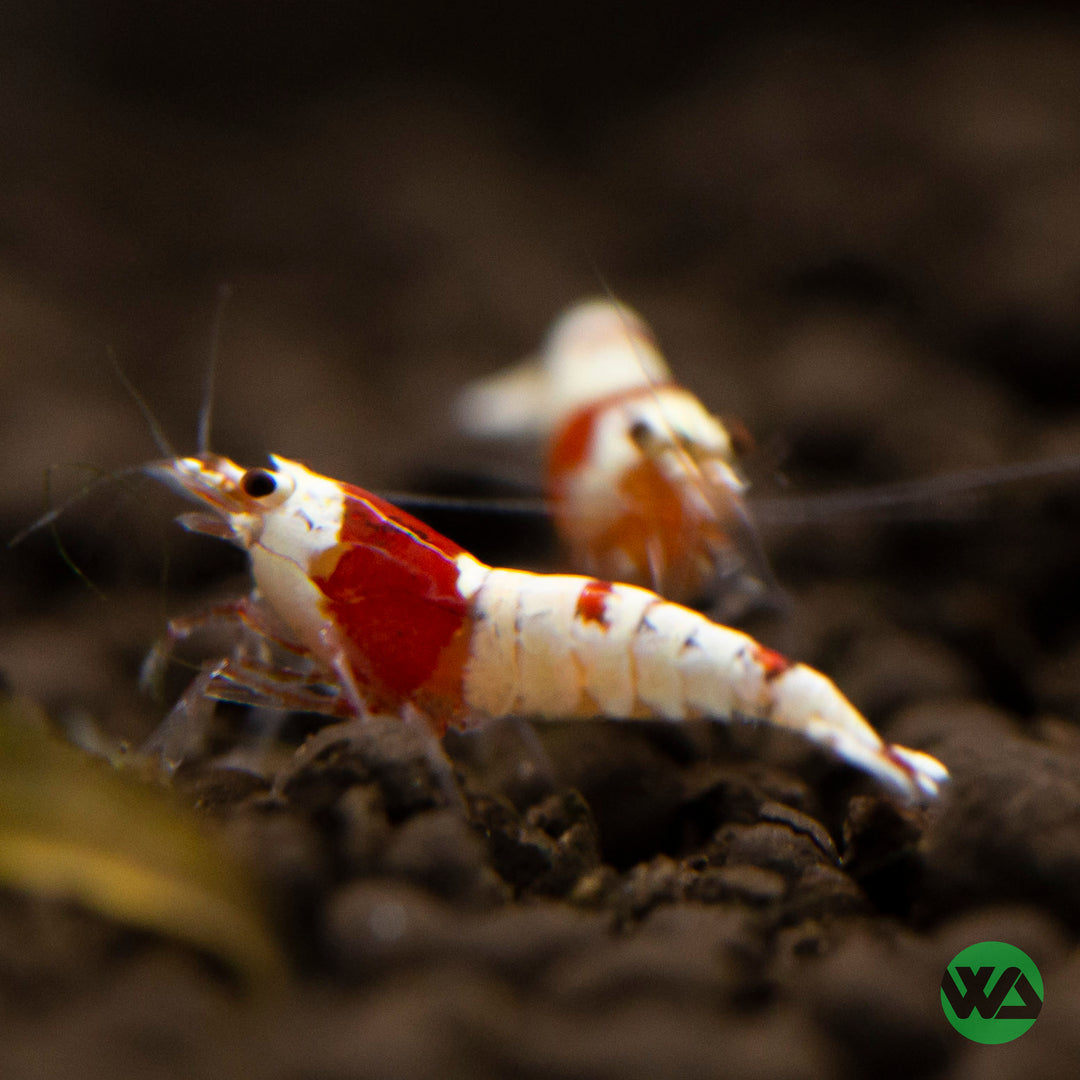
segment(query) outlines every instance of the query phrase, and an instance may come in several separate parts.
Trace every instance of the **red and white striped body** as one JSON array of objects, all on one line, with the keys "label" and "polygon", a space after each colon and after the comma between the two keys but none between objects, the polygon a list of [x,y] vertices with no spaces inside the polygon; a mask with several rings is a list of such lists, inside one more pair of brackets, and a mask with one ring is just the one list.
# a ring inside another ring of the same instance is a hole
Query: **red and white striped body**
[{"label": "red and white striped body", "polygon": [[709,606],[737,575],[767,583],[770,574],[742,501],[747,486],[738,473],[733,446],[726,428],[692,393],[676,384],[646,324],[628,307],[604,300],[576,304],[555,323],[541,357],[472,385],[459,399],[457,413],[464,428],[477,435],[540,435],[549,441],[546,483],[558,529],[575,569],[602,577],[646,585],[672,600]]},{"label": "red and white striped body", "polygon": [[571,575],[539,575],[487,566],[404,512],[363,490],[316,474],[299,463],[272,456],[274,468],[244,470],[222,456],[205,454],[155,463],[149,470],[212,509],[180,518],[188,528],[231,540],[249,551],[255,590],[237,615],[256,632],[308,657],[337,692],[325,711],[356,714],[364,710],[419,711],[438,732],[504,716],[757,720],[797,731],[911,798],[932,797],[949,774],[929,755],[885,744],[829,679],[810,668],[790,662],[749,637],[641,588]]}]

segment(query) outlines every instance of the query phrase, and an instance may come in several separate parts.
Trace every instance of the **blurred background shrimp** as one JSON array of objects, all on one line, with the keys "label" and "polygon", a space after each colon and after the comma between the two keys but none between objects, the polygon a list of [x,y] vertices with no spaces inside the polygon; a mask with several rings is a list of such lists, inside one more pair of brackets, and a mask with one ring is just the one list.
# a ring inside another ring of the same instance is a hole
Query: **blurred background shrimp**
[{"label": "blurred background shrimp", "polygon": [[541,356],[468,386],[457,399],[455,412],[464,430],[477,436],[543,437],[546,491],[570,569],[612,580],[645,586],[676,602],[709,610],[722,619],[737,615],[769,589],[773,598],[779,595],[743,496],[747,489],[729,431],[691,392],[676,383],[644,319],[623,303],[601,299],[581,302],[560,315],[550,330]]}]

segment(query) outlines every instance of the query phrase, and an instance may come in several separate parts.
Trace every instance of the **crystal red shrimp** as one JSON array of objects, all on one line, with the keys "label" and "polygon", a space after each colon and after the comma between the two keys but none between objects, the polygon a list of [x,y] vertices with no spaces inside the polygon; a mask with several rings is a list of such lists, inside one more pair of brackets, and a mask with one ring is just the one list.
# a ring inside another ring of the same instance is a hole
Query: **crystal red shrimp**
[{"label": "crystal red shrimp", "polygon": [[[248,653],[207,672],[199,687],[226,698],[243,694],[347,717],[371,710],[419,713],[437,733],[505,716],[556,718],[750,719],[793,730],[859,768],[908,799],[931,799],[949,776],[945,766],[925,753],[885,743],[825,675],[783,657],[746,636],[642,588],[577,575],[544,575],[487,566],[407,513],[362,489],[317,474],[296,462],[272,455],[273,469],[243,469],[226,458],[208,452],[156,462],[147,469],[209,509],[179,519],[188,528],[234,542],[249,552],[254,588],[250,595],[210,613],[238,620],[259,639],[272,641],[306,658],[314,671],[308,676],[284,677],[269,661]],[[182,637],[195,622],[176,624],[172,637]]]},{"label": "crystal red shrimp", "polygon": [[738,585],[772,586],[771,574],[742,499],[747,486],[739,472],[731,437],[722,423],[689,391],[675,383],[645,322],[628,307],[606,299],[576,304],[555,321],[540,358],[475,383],[462,394],[456,407],[461,424],[474,435],[544,436],[548,443],[546,485],[557,529],[575,569],[598,576],[647,586],[673,601],[707,607]]}]

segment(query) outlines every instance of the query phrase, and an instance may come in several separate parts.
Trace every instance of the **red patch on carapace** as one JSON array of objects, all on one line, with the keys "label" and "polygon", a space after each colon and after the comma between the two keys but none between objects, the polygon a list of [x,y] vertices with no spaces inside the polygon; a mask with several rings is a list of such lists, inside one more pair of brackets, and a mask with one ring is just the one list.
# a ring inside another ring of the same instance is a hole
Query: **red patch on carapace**
[{"label": "red patch on carapace", "polygon": [[351,669],[361,689],[369,693],[375,705],[392,709],[408,702],[426,712],[440,729],[461,709],[462,675],[468,658],[471,633],[471,605],[457,590],[459,571],[453,559],[464,550],[404,512],[358,488],[342,484],[345,497],[339,549],[326,553],[311,569],[313,580],[327,598],[327,613],[345,640]]},{"label": "red patch on carapace", "polygon": [[606,613],[606,601],[612,590],[612,583],[596,580],[592,580],[583,586],[575,607],[575,616],[585,622],[593,622],[606,630],[609,626]]},{"label": "red patch on carapace", "polygon": [[774,680],[792,667],[792,661],[778,652],[760,644],[756,644],[753,655],[755,660],[764,668],[766,680]]},{"label": "red patch on carapace", "polygon": [[[373,534],[372,528],[376,520],[394,523],[451,559],[466,552],[458,544],[432,529],[412,515],[381,498],[354,485],[340,483],[345,497],[345,510],[340,537],[341,542],[367,542]],[[415,541],[403,537],[399,544],[407,544]]]}]

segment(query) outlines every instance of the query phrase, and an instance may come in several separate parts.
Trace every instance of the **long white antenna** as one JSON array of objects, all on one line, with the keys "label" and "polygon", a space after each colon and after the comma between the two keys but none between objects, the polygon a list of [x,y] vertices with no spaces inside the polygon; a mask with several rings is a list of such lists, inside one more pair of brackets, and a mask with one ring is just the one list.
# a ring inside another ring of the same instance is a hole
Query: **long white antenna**
[{"label": "long white antenna", "polygon": [[118,380],[135,404],[146,423],[156,446],[164,457],[174,458],[178,455],[164,432],[163,428],[144,397],[127,376],[121,367],[111,346],[108,346],[106,351],[111,365]]},{"label": "long white antenna", "polygon": [[[99,475],[81,487],[74,495],[70,496],[60,505],[52,508],[20,531],[8,541],[7,546],[12,549],[34,533],[45,527],[50,526],[66,511],[92,494],[106,484],[121,478],[145,473],[145,465],[138,465]],[[49,501],[49,494],[51,487],[51,474],[56,466],[49,466],[46,472],[46,500]],[[86,466],[86,468],[100,472],[96,467]]]},{"label": "long white antenna", "polygon": [[1019,462],[966,470],[930,478],[884,484],[847,491],[799,496],[764,497],[753,499],[756,519],[778,524],[805,524],[826,522],[843,515],[867,514],[950,500],[936,515],[920,514],[917,519],[945,520],[957,517],[954,497],[974,494],[1008,483],[1051,478],[1080,472],[1080,455],[1071,455],[1058,458]]},{"label": "long white antenna", "polygon": [[198,420],[197,450],[200,455],[210,451],[212,412],[215,391],[216,371],[220,346],[225,309],[234,292],[230,282],[222,282],[217,289],[217,301],[211,330],[210,349],[204,380]]}]

